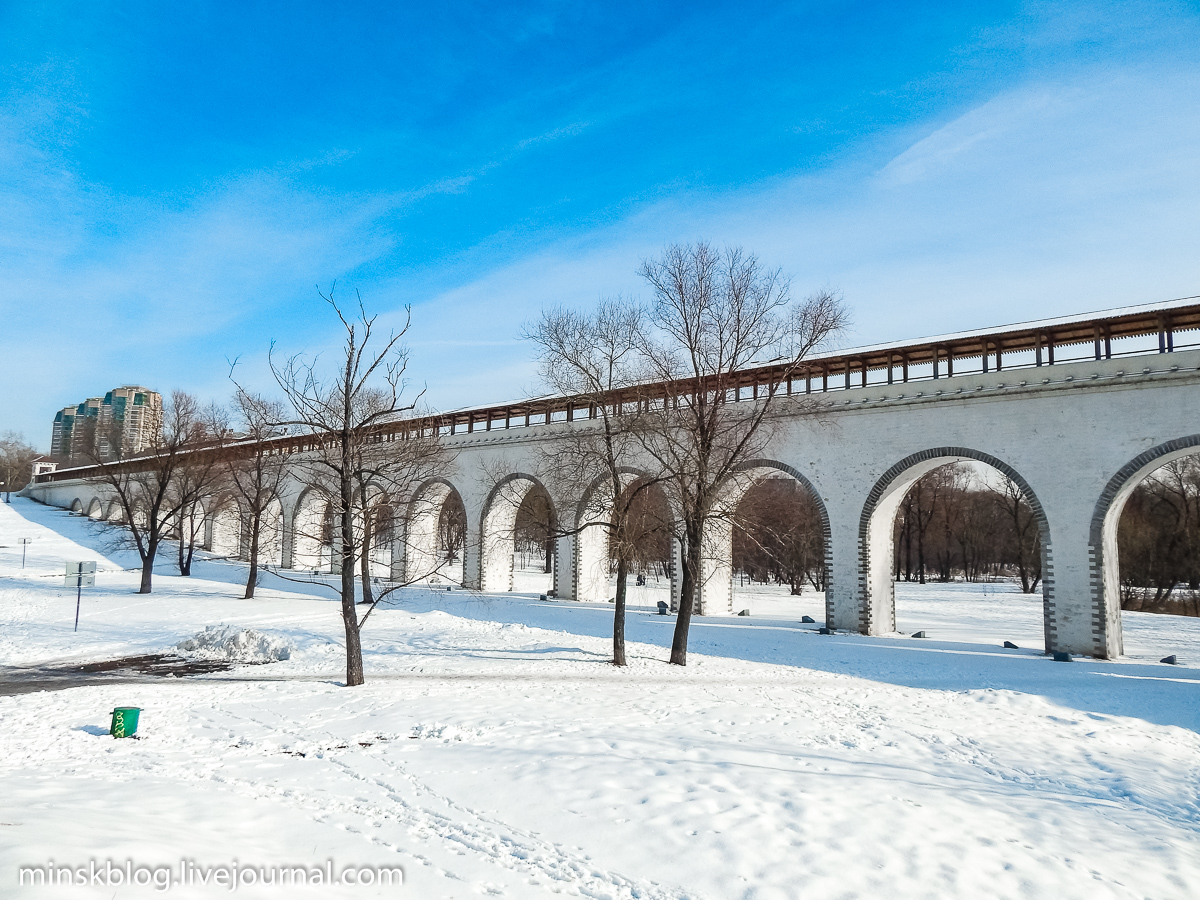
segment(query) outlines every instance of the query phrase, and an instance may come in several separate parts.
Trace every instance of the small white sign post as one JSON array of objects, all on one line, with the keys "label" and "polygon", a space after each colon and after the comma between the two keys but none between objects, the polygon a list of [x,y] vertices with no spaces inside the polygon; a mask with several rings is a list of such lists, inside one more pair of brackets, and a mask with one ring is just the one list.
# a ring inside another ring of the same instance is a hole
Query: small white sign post
[{"label": "small white sign post", "polygon": [[64,584],[68,587],[75,586],[77,590],[77,606],[74,629],[77,633],[81,599],[81,590],[83,586],[94,586],[97,565],[95,561],[88,561],[84,562],[67,562],[65,568]]},{"label": "small white sign post", "polygon": [[32,542],[32,538],[22,538],[18,540],[22,547],[22,570],[25,566],[27,546]]}]

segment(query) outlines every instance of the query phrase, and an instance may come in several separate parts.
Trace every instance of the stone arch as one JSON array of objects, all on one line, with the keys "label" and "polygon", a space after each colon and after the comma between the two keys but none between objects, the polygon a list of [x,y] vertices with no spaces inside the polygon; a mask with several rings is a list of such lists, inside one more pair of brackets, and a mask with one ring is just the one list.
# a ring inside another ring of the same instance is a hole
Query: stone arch
[{"label": "stone arch", "polygon": [[[260,522],[259,541],[259,565],[281,565],[285,555],[284,540],[286,531],[285,526],[285,510],[282,499],[276,493],[267,503],[263,509]],[[242,558],[249,558],[250,543],[249,529],[243,529],[244,533],[241,538],[240,544]],[[241,519],[245,522],[246,518],[244,514]],[[242,512],[239,504],[239,512]]]},{"label": "stone arch", "polygon": [[320,487],[309,485],[304,488],[297,498],[292,514],[292,568],[331,571],[335,565],[332,544],[337,525],[336,521],[331,521],[332,501],[328,493]]},{"label": "stone arch", "polygon": [[[372,576],[392,577],[395,541],[396,517],[393,497],[385,488],[373,481],[366,485],[367,503],[363,504],[361,493],[357,496],[355,522],[360,534],[368,536],[369,544],[370,569]],[[369,523],[370,529],[364,527]]]},{"label": "stone arch", "polygon": [[[574,573],[574,597],[577,601],[604,603],[609,599],[609,551],[610,537],[608,528],[598,524],[606,521],[613,502],[608,476],[598,476],[588,487],[576,507],[574,518],[574,549],[572,562]],[[621,484],[624,489],[646,475],[638,469],[621,469]]]},{"label": "stone arch", "polygon": [[1118,550],[1118,526],[1126,502],[1133,491],[1150,473],[1175,459],[1197,453],[1200,446],[1200,434],[1194,434],[1160,444],[1138,455],[1119,470],[1109,481],[1098,499],[1090,524],[1088,548],[1090,568],[1093,655],[1102,659],[1123,655],[1123,637],[1121,625],[1119,557]]},{"label": "stone arch", "polygon": [[[704,615],[720,615],[733,613],[732,577],[733,529],[732,514],[750,489],[775,473],[782,473],[801,485],[814,499],[824,540],[824,562],[827,586],[831,563],[832,534],[829,514],[824,500],[811,481],[794,467],[778,460],[759,458],[741,463],[720,487],[717,503],[717,514],[706,523],[702,549],[702,569],[699,584],[699,612]],[[833,593],[827,589],[825,598],[826,620],[833,621]],[[721,514],[722,509],[730,515]]]},{"label": "stone arch", "polygon": [[[443,575],[450,561],[441,559],[440,532],[441,518],[447,502],[454,498],[461,504],[462,500],[461,492],[446,478],[434,477],[425,481],[414,491],[404,516],[404,581],[409,582],[425,579],[435,575]],[[465,546],[459,553],[465,552]]]},{"label": "stone arch", "polygon": [[103,520],[104,516],[103,505],[99,498],[93,497],[88,505],[86,514],[90,519],[99,520]]},{"label": "stone arch", "polygon": [[239,503],[234,498],[228,498],[223,501],[215,501],[211,503],[207,512],[207,544],[209,551],[219,556],[238,558],[242,555],[242,527],[245,517]]},{"label": "stone arch", "polygon": [[72,502],[69,508],[69,512],[76,514],[83,514],[84,510],[83,504],[80,498],[76,497]]},{"label": "stone arch", "polygon": [[518,472],[508,475],[495,485],[484,503],[480,521],[481,590],[508,591],[513,589],[515,541],[515,529],[518,510],[531,490],[539,487],[549,498],[551,515],[558,519],[558,514],[553,497],[538,478],[532,475]]},{"label": "stone arch", "polygon": [[895,630],[895,588],[891,573],[893,561],[893,528],[900,504],[908,490],[920,477],[941,466],[958,461],[972,460],[983,463],[1000,472],[1019,486],[1038,523],[1042,560],[1043,627],[1046,653],[1053,652],[1058,644],[1050,529],[1048,519],[1039,499],[1022,475],[1002,460],[989,454],[964,447],[938,447],[912,454],[893,465],[879,478],[869,493],[860,518],[858,543],[859,561],[859,631],[864,634],[888,633]]}]

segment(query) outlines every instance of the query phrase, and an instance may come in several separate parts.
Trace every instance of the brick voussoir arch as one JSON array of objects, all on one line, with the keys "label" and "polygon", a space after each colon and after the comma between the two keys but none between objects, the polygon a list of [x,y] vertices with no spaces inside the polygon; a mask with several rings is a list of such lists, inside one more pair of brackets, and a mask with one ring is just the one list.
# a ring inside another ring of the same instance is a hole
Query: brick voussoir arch
[{"label": "brick voussoir arch", "polygon": [[[484,521],[497,502],[501,500],[503,492],[515,481],[527,481],[531,483],[529,490],[540,488],[551,497],[551,512],[557,519],[558,511],[553,496],[549,493],[541,479],[535,475],[522,471],[518,471],[505,476],[495,483],[487,495],[481,509],[481,530]],[[503,498],[511,502],[512,498]]]},{"label": "brick voussoir arch", "polygon": [[834,619],[834,592],[830,577],[833,570],[832,547],[832,531],[829,513],[824,499],[809,478],[790,465],[779,461],[765,458],[759,458],[746,461],[736,467],[735,472],[744,472],[756,469],[774,469],[787,474],[799,483],[813,498],[820,516],[824,547],[826,625],[831,627]]},{"label": "brick voussoir arch", "polygon": [[[508,535],[493,535],[489,529],[489,521],[501,503],[510,504],[514,518],[521,502],[505,495],[505,491],[516,481],[527,481],[531,483],[530,487],[521,493],[522,502],[529,490],[540,488],[550,499],[550,513],[554,520],[558,521],[560,517],[555,499],[546,488],[542,480],[535,475],[524,471],[516,471],[500,479],[489,492],[482,506],[479,516],[479,533],[481,564],[481,587],[485,590],[496,590],[495,586],[486,584],[487,578],[488,560],[491,553],[497,550],[496,544],[500,541],[507,542]],[[509,584],[504,590],[512,590],[512,557],[508,556]]]},{"label": "brick voussoir arch", "polygon": [[[1091,567],[1090,578],[1092,599],[1092,635],[1095,656],[1111,657],[1114,636],[1110,631],[1118,610],[1110,610],[1105,588],[1106,577],[1105,532],[1111,513],[1115,512],[1118,520],[1125,498],[1152,469],[1169,461],[1166,457],[1186,455],[1200,447],[1200,434],[1193,434],[1160,444],[1136,456],[1125,465],[1110,479],[1099,497],[1090,523],[1088,552]],[[1111,527],[1115,530],[1120,521],[1111,521]],[[1111,560],[1113,565],[1119,564],[1119,560]]]},{"label": "brick voussoir arch", "polygon": [[963,447],[948,446],[931,448],[912,454],[891,466],[877,481],[869,493],[860,518],[858,541],[859,560],[858,575],[859,599],[859,630],[868,635],[877,612],[871,593],[870,525],[880,501],[894,482],[915,466],[935,460],[950,462],[967,459],[984,463],[1000,472],[1018,485],[1037,522],[1041,541],[1043,616],[1046,653],[1053,652],[1058,646],[1057,615],[1055,605],[1052,550],[1048,519],[1040,501],[1024,477],[1004,461],[987,453]]},{"label": "brick voussoir arch", "polygon": [[425,498],[433,489],[438,487],[446,489],[445,496],[456,495],[461,499],[461,492],[448,477],[440,476],[435,476],[426,479],[416,488],[412,492],[405,506],[406,518],[410,518],[419,505],[424,502]]},{"label": "brick voussoir arch", "polygon": [[[583,492],[581,499],[574,506],[574,517],[572,521],[572,527],[578,528],[591,511],[595,511],[596,497],[610,487],[610,476],[606,474],[595,476]],[[617,468],[622,478],[622,489],[626,488],[641,481],[653,478],[652,472],[634,467],[622,466]]]}]

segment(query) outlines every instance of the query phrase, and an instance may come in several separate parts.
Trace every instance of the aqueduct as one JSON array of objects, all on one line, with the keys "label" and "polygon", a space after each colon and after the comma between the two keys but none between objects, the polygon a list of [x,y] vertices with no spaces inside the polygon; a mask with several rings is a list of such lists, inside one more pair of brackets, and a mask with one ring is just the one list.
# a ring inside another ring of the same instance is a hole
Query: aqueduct
[{"label": "aqueduct", "polygon": [[[949,461],[972,460],[992,466],[1019,484],[1035,514],[1041,536],[1045,649],[1113,658],[1122,654],[1116,546],[1117,522],[1126,498],[1141,479],[1168,460],[1200,450],[1200,343],[1182,344],[1175,337],[1200,330],[1200,301],[1190,298],[1172,303],[946,336],[920,342],[870,347],[811,358],[775,401],[770,444],[726,486],[732,503],[765,474],[789,475],[814,493],[825,539],[827,627],[878,635],[895,630],[892,526],[904,491],[921,475]],[[437,554],[436,534],[447,503],[461,504],[467,522],[461,576],[464,586],[491,591],[513,589],[512,527],[523,497],[543,487],[535,476],[542,447],[574,429],[594,427],[594,410],[572,398],[543,399],[465,410],[400,424],[379,439],[402,440],[404,429],[434,429],[456,456],[454,468],[416,490],[373,560],[373,569],[401,580],[407,572],[428,571]],[[286,569],[329,566],[326,501],[294,476],[281,491],[273,516],[272,560]],[[556,539],[553,584],[560,600],[607,600],[607,550],[602,529],[586,529]],[[117,514],[94,470],[86,467],[42,474],[26,491],[37,500],[105,520]],[[717,523],[704,540],[705,565],[698,610],[703,616],[733,613],[729,529]],[[207,510],[206,545],[218,553],[244,554],[233,510]],[[552,498],[554,517],[576,527],[595,505],[584,502],[591,485],[579,485],[573,496]],[[736,399],[752,404],[775,371],[769,366],[742,372]],[[272,453],[305,454],[312,438],[293,436],[272,441]]]}]

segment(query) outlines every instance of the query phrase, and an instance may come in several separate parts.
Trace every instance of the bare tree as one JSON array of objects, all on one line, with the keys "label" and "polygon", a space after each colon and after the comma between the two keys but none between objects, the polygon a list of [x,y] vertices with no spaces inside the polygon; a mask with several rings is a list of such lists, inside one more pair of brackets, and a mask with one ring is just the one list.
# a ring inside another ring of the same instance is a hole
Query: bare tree
[{"label": "bare tree", "polygon": [[[906,493],[897,518],[895,533],[896,558],[905,558],[904,579],[926,581],[928,559],[935,561],[938,579],[946,583],[959,573],[968,581],[1015,572],[1025,593],[1035,592],[1041,578],[1040,537],[1037,518],[1028,499],[1016,483],[1004,477],[997,487],[983,481],[968,463],[946,463],[920,477]],[[895,578],[901,579],[901,568],[898,564]],[[915,538],[915,563],[911,550]]]},{"label": "bare tree", "polygon": [[[362,603],[369,606],[363,622],[380,599],[403,585],[397,580],[383,593],[377,592],[371,570],[373,554],[393,546],[397,524],[397,510],[423,500],[413,496],[414,490],[431,476],[448,473],[453,465],[453,455],[443,443],[436,427],[404,434],[403,441],[384,441],[368,436],[354,455],[355,518],[360,531],[358,556]],[[377,390],[373,396],[363,395],[365,406],[389,404],[395,402],[384,390]],[[414,571],[407,574],[402,583],[410,583],[433,574]]]},{"label": "bare tree", "polygon": [[[119,507],[130,543],[139,555],[142,565],[139,593],[151,593],[154,563],[161,545],[178,523],[180,514],[195,494],[186,484],[185,471],[197,464],[196,457],[202,455],[216,460],[215,438],[209,431],[196,398],[184,391],[174,391],[164,410],[162,432],[152,437],[140,453],[128,455],[115,435],[105,442],[89,439],[86,443],[86,454],[99,471],[98,480],[108,488]],[[98,448],[103,445],[116,448],[113,457],[102,459]]]},{"label": "bare tree", "polygon": [[33,461],[37,453],[35,449],[24,441],[23,436],[13,432],[5,432],[0,438],[0,492],[4,493],[6,502],[10,502],[10,495],[13,490],[20,491],[32,480],[32,471]]},{"label": "bare tree", "polygon": [[777,583],[787,583],[793,596],[801,593],[806,582],[818,590],[824,590],[825,544],[823,528],[814,495],[792,478],[768,477],[759,481],[746,492],[736,512],[732,544],[734,569],[765,583],[772,577]]},{"label": "bare tree", "polygon": [[1134,489],[1126,504],[1119,523],[1119,545],[1123,608],[1200,616],[1200,457],[1191,456],[1171,461],[1152,473]]},{"label": "bare tree", "polygon": [[222,463],[223,453],[218,449],[228,434],[228,422],[223,410],[215,405],[199,413],[198,431],[210,449],[202,453],[188,453],[183,455],[171,481],[169,503],[178,509],[174,524],[178,541],[177,558],[180,576],[190,576],[196,548],[203,542],[207,507],[211,506],[213,501],[228,490],[227,472]]},{"label": "bare tree", "polygon": [[284,429],[276,423],[286,418],[286,411],[281,403],[239,388],[235,392],[233,406],[243,438],[224,455],[230,498],[237,506],[242,541],[247,549],[249,568],[243,599],[253,599],[258,578],[261,544],[268,513],[278,499],[287,471],[289,457],[271,443],[271,439],[282,436]]},{"label": "bare tree", "polygon": [[297,429],[313,437],[312,451],[292,463],[307,469],[308,480],[329,498],[337,527],[333,536],[340,579],[339,593],[346,640],[346,685],[353,686],[364,683],[360,630],[377,603],[392,590],[376,593],[361,620],[356,605],[356,565],[369,551],[369,528],[355,528],[360,496],[372,482],[384,481],[397,491],[411,488],[422,476],[445,465],[445,455],[437,433],[384,432],[381,427],[413,415],[421,394],[408,402],[402,399],[406,386],[407,351],[400,343],[412,320],[407,316],[401,329],[384,336],[376,329],[377,316],[368,315],[359,297],[353,314],[345,312],[331,292],[321,295],[337,315],[346,335],[336,372],[325,378],[318,369],[318,360],[296,355],[277,363],[272,347],[271,369],[290,407],[288,417],[272,424]]},{"label": "bare tree", "polygon": [[[682,597],[669,661],[685,666],[689,626],[699,592],[702,553],[701,544],[709,518],[720,514],[721,489],[742,464],[759,455],[770,432],[768,417],[784,384],[799,372],[803,359],[845,328],[848,316],[840,298],[828,290],[816,293],[800,304],[792,304],[788,281],[779,270],[766,270],[755,256],[736,248],[719,252],[705,242],[690,246],[669,246],[661,258],[644,262],[641,272],[655,294],[648,318],[655,331],[644,336],[640,346],[654,380],[664,386],[642,400],[640,442],[668,487],[681,518],[676,534],[683,548]],[[762,361],[774,361],[743,403],[741,373]]]},{"label": "bare tree", "polygon": [[537,322],[526,330],[526,337],[537,345],[542,380],[557,394],[577,397],[579,407],[586,408],[592,423],[582,425],[543,445],[543,466],[553,491],[566,495],[577,485],[595,486],[588,495],[581,523],[569,522],[559,527],[558,534],[576,534],[585,529],[604,529],[617,569],[613,634],[613,664],[626,666],[625,627],[627,584],[632,547],[627,530],[628,512],[640,493],[654,482],[642,477],[627,491],[638,445],[635,425],[641,406],[636,396],[629,396],[643,378],[646,370],[639,350],[645,325],[644,312],[635,304],[617,299],[602,301],[594,313],[586,314],[562,308],[545,311]]},{"label": "bare tree", "polygon": [[437,551],[445,554],[448,563],[460,562],[465,549],[467,526],[466,510],[461,499],[455,491],[448,496],[438,515],[437,532]]},{"label": "bare tree", "polygon": [[1017,569],[1023,592],[1029,594],[1035,592],[1041,580],[1042,574],[1040,529],[1032,508],[1019,485],[1010,478],[1004,477],[998,501],[1010,523],[1013,542],[1013,561]]}]

